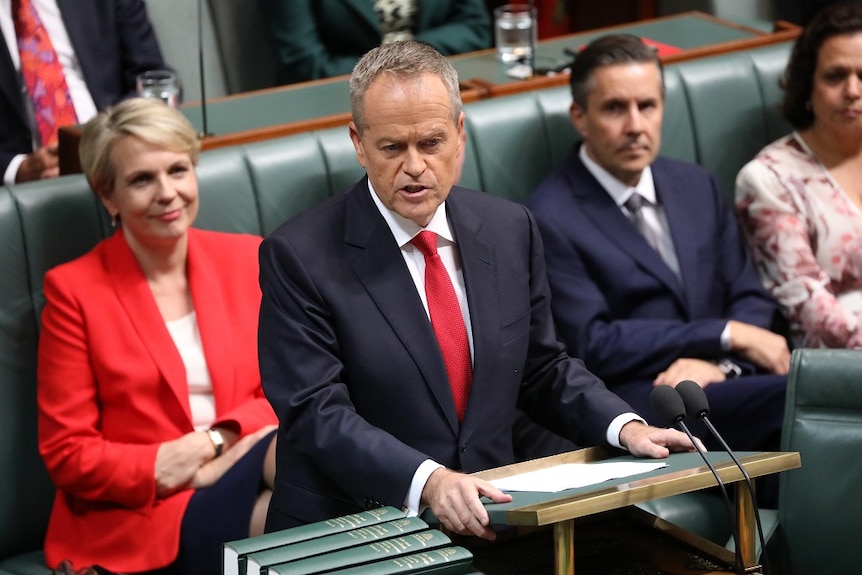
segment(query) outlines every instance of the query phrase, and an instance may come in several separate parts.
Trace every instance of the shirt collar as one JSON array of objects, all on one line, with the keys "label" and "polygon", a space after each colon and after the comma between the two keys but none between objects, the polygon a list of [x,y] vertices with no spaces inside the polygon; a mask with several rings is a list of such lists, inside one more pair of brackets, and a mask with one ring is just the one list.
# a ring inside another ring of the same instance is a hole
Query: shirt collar
[{"label": "shirt collar", "polygon": [[623,206],[633,193],[637,192],[652,204],[657,204],[657,198],[652,174],[650,166],[645,167],[637,185],[632,187],[626,185],[589,157],[586,151],[586,146],[582,144],[579,150],[579,157],[587,169],[607,192],[619,207]]},{"label": "shirt collar", "polygon": [[412,221],[391,210],[383,204],[373,187],[369,178],[368,183],[368,189],[374,203],[386,222],[400,248],[411,241],[419,232],[425,230],[433,232],[454,244],[455,240],[446,216],[445,201],[439,205],[428,225],[423,228]]}]

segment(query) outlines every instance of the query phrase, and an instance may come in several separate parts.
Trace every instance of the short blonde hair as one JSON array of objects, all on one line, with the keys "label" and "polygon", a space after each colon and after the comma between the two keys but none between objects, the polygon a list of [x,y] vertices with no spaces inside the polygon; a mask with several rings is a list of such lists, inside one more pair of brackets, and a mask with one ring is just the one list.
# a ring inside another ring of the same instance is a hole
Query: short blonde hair
[{"label": "short blonde hair", "polygon": [[114,187],[116,174],[111,155],[116,142],[127,136],[134,136],[149,143],[163,146],[172,151],[189,154],[193,164],[197,165],[200,148],[200,142],[192,125],[181,113],[157,99],[131,98],[101,112],[84,126],[79,146],[79,155],[82,168],[93,191],[100,196],[109,197]]}]

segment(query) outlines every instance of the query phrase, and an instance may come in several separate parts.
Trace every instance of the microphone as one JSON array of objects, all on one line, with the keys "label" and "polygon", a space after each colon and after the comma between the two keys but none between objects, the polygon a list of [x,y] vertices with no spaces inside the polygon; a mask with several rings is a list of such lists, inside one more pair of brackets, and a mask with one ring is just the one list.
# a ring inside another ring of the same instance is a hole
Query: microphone
[{"label": "microphone", "polygon": [[205,87],[204,47],[203,46],[203,7],[202,0],[197,0],[197,7],[198,49],[198,59],[201,97],[202,129],[200,136],[202,138],[210,135],[208,131],[207,118]]},{"label": "microphone", "polygon": [[538,12],[535,5],[535,0],[529,0],[529,5],[531,17],[531,33],[529,38],[530,54],[529,63],[531,76],[536,76],[536,48],[537,48],[535,39],[538,33]]},{"label": "microphone", "polygon": [[709,409],[709,403],[703,388],[692,380],[683,380],[677,384],[676,389],[684,404],[688,416],[702,421],[710,432],[725,450],[742,473],[752,500],[756,525],[761,546],[761,554],[763,558],[764,574],[769,572],[769,565],[762,525],[753,484],[747,471],[721,435],[714,426],[708,417]]},{"label": "microphone", "polygon": [[[739,543],[734,511],[724,483],[720,477],[716,469],[707,457],[705,452],[700,446],[684,421],[686,417],[686,406],[681,395],[675,388],[665,385],[659,385],[652,390],[649,400],[652,408],[657,412],[659,416],[668,420],[681,429],[690,439],[703,460],[712,473],[719,487],[725,503],[731,528],[731,533],[738,551]],[[736,552],[737,571],[742,572],[740,553]]]}]

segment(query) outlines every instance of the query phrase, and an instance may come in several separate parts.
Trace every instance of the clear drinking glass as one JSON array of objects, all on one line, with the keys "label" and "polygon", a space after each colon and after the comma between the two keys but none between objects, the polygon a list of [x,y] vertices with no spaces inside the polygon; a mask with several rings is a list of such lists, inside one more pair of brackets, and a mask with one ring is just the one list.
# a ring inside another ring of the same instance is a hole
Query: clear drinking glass
[{"label": "clear drinking glass", "polygon": [[505,63],[512,63],[529,59],[537,40],[536,9],[528,4],[506,4],[494,9],[495,23],[495,40],[498,57]]},{"label": "clear drinking glass", "polygon": [[156,98],[160,99],[173,108],[177,108],[179,104],[179,83],[175,73],[167,70],[152,70],[141,73],[137,76],[136,83],[138,96],[148,98]]}]

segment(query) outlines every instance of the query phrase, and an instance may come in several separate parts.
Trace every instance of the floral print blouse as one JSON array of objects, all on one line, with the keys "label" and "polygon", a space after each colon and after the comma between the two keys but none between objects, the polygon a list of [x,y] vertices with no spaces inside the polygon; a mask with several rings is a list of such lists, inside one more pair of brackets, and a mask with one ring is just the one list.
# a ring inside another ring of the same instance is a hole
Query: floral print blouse
[{"label": "floral print blouse", "polygon": [[862,348],[862,212],[843,191],[796,132],[767,146],[739,172],[736,182],[736,207],[742,229],[766,287],[782,306],[790,322],[795,345],[805,347]]}]

